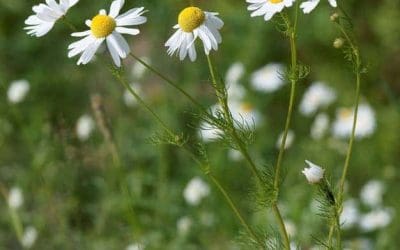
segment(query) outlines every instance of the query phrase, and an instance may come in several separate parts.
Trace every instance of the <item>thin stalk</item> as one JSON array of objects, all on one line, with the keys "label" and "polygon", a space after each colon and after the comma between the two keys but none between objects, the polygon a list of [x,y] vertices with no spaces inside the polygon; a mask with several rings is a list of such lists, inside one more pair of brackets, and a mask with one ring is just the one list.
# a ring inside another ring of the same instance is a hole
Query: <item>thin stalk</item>
[{"label": "thin stalk", "polygon": [[289,239],[284,222],[279,209],[276,203],[275,202],[272,206],[273,211],[278,222],[279,228],[280,233],[283,238],[283,242],[285,247],[285,249],[290,250],[290,243]]}]

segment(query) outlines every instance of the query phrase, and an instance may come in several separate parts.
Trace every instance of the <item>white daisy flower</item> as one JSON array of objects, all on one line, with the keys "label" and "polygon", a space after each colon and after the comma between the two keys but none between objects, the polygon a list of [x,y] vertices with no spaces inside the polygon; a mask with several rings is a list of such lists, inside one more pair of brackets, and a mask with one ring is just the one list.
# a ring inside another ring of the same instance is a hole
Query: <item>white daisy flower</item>
[{"label": "white daisy flower", "polygon": [[184,190],[183,195],[187,203],[194,206],[199,205],[202,199],[209,195],[210,191],[208,184],[204,182],[201,178],[197,177],[194,177],[196,178],[191,179],[187,185]]},{"label": "white daisy flower", "polygon": [[76,126],[76,132],[79,139],[79,140],[84,141],[86,141],[90,136],[95,127],[95,125],[94,121],[90,115],[84,114],[86,115],[82,115],[78,120]]},{"label": "white daisy flower", "polygon": [[311,127],[311,131],[310,132],[311,136],[314,140],[318,140],[322,138],[325,134],[329,126],[329,118],[327,114],[325,113],[321,113],[316,116],[314,121]]},{"label": "white daisy flower", "polygon": [[246,2],[250,4],[247,9],[252,12],[250,17],[260,16],[264,16],[264,21],[268,21],[277,13],[281,12],[285,7],[289,7],[292,6],[292,5],[295,0],[246,0]]},{"label": "white daisy flower", "polygon": [[25,230],[21,240],[21,243],[24,248],[28,249],[32,247],[36,241],[38,236],[38,232],[37,231],[34,227],[30,226],[28,226]]},{"label": "white daisy flower", "polygon": [[[302,3],[301,3],[300,7],[306,15],[307,14],[309,13],[316,8],[320,1],[321,0],[308,0],[310,1],[306,1]],[[329,4],[333,7],[337,7],[337,3],[336,0],[328,0]]]},{"label": "white daisy flower", "polygon": [[[291,130],[289,130],[287,134],[285,145],[284,149],[287,149],[291,147],[294,141],[295,137],[295,135],[293,131]],[[284,132],[281,132],[279,135],[275,145],[277,149],[280,149],[284,135]]]},{"label": "white daisy flower", "polygon": [[33,10],[35,14],[31,15],[24,21],[27,26],[23,29],[27,30],[27,34],[38,37],[41,37],[48,33],[53,27],[57,20],[61,18],[66,15],[67,11],[80,0],[59,0],[59,4],[54,0],[46,0],[46,4],[41,4],[33,6],[32,10]]},{"label": "white daisy flower", "polygon": [[13,187],[9,192],[8,199],[8,203],[9,207],[13,209],[17,209],[23,205],[24,199],[22,191],[19,187]]},{"label": "white daisy flower", "polygon": [[334,90],[326,85],[325,83],[321,82],[315,82],[308,88],[304,95],[299,108],[301,113],[306,116],[309,116],[315,113],[319,108],[323,108],[329,106],[333,102],[334,102],[336,98],[336,94]]},{"label": "white daisy flower", "polygon": [[348,199],[350,200],[346,200],[343,204],[343,208],[342,212],[340,216],[340,225],[341,223],[343,229],[348,229],[354,226],[358,221],[360,216],[358,208],[357,203],[354,199]]},{"label": "white daisy flower", "polygon": [[170,56],[176,53],[179,54],[180,60],[184,60],[188,54],[191,61],[195,61],[196,57],[195,40],[199,37],[203,44],[205,53],[207,56],[212,49],[217,50],[219,45],[222,41],[219,31],[224,25],[223,21],[217,17],[218,13],[204,11],[196,7],[187,7],[181,11],[178,17],[178,24],[173,27],[177,30],[164,45],[169,48],[167,51]]},{"label": "white daisy flower", "polygon": [[24,100],[30,89],[29,81],[25,80],[12,81],[8,89],[7,94],[7,95],[9,102],[14,104],[22,102]]},{"label": "white daisy flower", "polygon": [[368,213],[364,215],[360,218],[359,225],[362,230],[367,232],[372,231],[383,228],[390,224],[393,218],[393,212],[391,209],[387,208],[383,208],[381,209],[375,210]]},{"label": "white daisy flower", "polygon": [[[367,104],[360,104],[358,114],[355,135],[356,139],[360,139],[371,136],[374,132],[376,128],[376,122],[375,113],[371,106]],[[354,115],[354,110],[347,108],[340,108],[337,112],[335,121],[332,128],[332,132],[335,137],[340,138],[349,138],[351,135],[353,123]]]},{"label": "white daisy flower", "polygon": [[371,207],[377,207],[382,204],[383,195],[385,191],[385,187],[383,182],[378,180],[372,180],[363,186],[363,187],[360,193],[360,197],[362,202],[367,205]]},{"label": "white daisy flower", "polygon": [[306,159],[306,164],[310,167],[308,168],[303,169],[302,173],[304,174],[309,183],[314,184],[319,183],[323,178],[325,170],[320,167],[317,165],[307,160]]},{"label": "white daisy flower", "polygon": [[273,92],[281,88],[285,83],[285,82],[282,78],[282,73],[283,75],[285,69],[283,65],[278,63],[271,63],[266,65],[260,69],[254,72],[251,76],[251,84],[255,90],[262,92],[269,93]]},{"label": "white daisy flower", "polygon": [[69,45],[68,49],[69,49],[68,57],[73,57],[81,53],[81,55],[77,63],[78,65],[90,62],[102,43],[106,41],[108,49],[114,62],[117,67],[121,67],[121,60],[127,57],[130,52],[129,45],[121,34],[136,35],[140,33],[139,29],[126,26],[136,26],[145,23],[148,19],[141,15],[146,12],[143,7],[138,8],[134,8],[120,15],[119,14],[124,4],[125,0],[114,0],[111,5],[109,14],[104,10],[100,10],[98,15],[97,15],[91,20],[86,20],[85,24],[90,28],[90,30],[72,33],[72,36],[77,37],[85,37],[80,40]]},{"label": "white daisy flower", "polygon": [[223,131],[208,123],[204,122],[200,123],[199,136],[204,142],[209,142],[214,141],[221,137],[221,134],[223,134]]},{"label": "white daisy flower", "polygon": [[234,100],[233,100],[228,103],[228,105],[230,110],[233,118],[236,121],[241,124],[251,126],[256,126],[260,124],[261,118],[261,114],[257,111],[253,105],[247,102],[238,102]]}]

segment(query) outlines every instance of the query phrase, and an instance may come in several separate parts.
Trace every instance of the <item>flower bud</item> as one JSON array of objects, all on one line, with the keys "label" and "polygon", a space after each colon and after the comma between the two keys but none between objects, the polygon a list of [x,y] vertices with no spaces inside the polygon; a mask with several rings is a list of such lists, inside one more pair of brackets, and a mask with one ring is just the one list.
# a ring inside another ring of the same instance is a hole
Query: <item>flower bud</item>
[{"label": "flower bud", "polygon": [[330,20],[333,22],[336,22],[339,17],[339,14],[336,12],[334,13],[330,16]]},{"label": "flower bud", "polygon": [[336,38],[333,43],[334,48],[338,49],[342,47],[344,43],[344,40],[341,38]]},{"label": "flower bud", "polygon": [[310,184],[316,184],[320,182],[323,179],[324,173],[325,170],[311,162],[307,160],[304,162],[306,162],[309,167],[310,168],[305,168],[302,172],[305,176],[307,180]]}]

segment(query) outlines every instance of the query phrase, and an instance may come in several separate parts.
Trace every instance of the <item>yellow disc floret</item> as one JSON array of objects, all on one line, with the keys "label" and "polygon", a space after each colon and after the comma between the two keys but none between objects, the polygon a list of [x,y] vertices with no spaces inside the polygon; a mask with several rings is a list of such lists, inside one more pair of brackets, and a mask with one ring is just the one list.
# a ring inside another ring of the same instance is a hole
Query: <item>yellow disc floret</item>
[{"label": "yellow disc floret", "polygon": [[178,23],[181,29],[185,32],[191,32],[195,29],[199,27],[205,20],[205,14],[200,8],[194,7],[188,7],[183,10],[180,13],[178,17]]},{"label": "yellow disc floret", "polygon": [[268,0],[272,3],[275,4],[283,2],[283,0]]},{"label": "yellow disc floret", "polygon": [[102,38],[106,37],[111,34],[114,30],[116,26],[116,22],[115,21],[112,17],[106,15],[102,15],[100,14],[95,16],[92,20],[91,25],[91,31],[93,35],[97,38]]}]

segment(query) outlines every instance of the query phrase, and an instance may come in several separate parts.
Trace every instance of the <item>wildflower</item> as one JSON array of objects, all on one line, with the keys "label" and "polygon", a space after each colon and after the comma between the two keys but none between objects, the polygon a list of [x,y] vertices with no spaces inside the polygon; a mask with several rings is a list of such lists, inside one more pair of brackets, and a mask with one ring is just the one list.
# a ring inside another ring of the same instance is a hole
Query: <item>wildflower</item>
[{"label": "wildflower", "polygon": [[[129,107],[133,107],[137,105],[137,99],[127,90],[125,90],[123,94],[123,98],[125,105]],[[130,83],[131,87],[134,89],[137,94],[143,97],[143,93],[141,88],[139,84],[137,83]]]},{"label": "wildflower", "polygon": [[356,224],[358,222],[359,218],[359,212],[357,204],[355,200],[353,199],[348,199],[350,200],[346,200],[343,204],[343,208],[342,212],[340,216],[340,223],[342,226],[342,228],[346,229],[350,228]]},{"label": "wildflower", "polygon": [[[320,1],[321,0],[310,0],[303,2],[300,6],[300,7],[306,15],[307,14],[309,13],[316,8]],[[337,3],[336,0],[328,0],[329,4],[333,7],[337,7]]]},{"label": "wildflower", "polygon": [[14,104],[22,102],[25,98],[30,89],[29,81],[25,80],[12,81],[7,92],[7,95],[9,102]]},{"label": "wildflower", "polygon": [[291,7],[294,1],[295,0],[246,0],[246,2],[250,4],[247,9],[252,12],[250,17],[260,16],[264,16],[264,21],[269,21],[275,14],[280,12],[286,7]]},{"label": "wildflower", "polygon": [[329,118],[327,114],[325,113],[321,113],[317,115],[311,127],[311,133],[310,131],[311,136],[314,140],[318,140],[322,138],[328,128],[329,124]]},{"label": "wildflower", "polygon": [[79,54],[81,54],[77,64],[86,64],[91,61],[96,52],[102,43],[106,41],[108,49],[114,62],[117,67],[121,67],[121,59],[125,59],[130,52],[129,45],[121,34],[137,35],[141,32],[136,28],[129,28],[126,26],[134,26],[142,24],[148,20],[141,15],[145,12],[143,7],[131,9],[123,14],[119,15],[120,11],[124,4],[125,0],[114,0],[111,5],[109,14],[108,16],[106,10],[100,10],[98,15],[94,16],[92,20],[88,20],[84,23],[91,29],[85,31],[72,33],[72,37],[85,37],[80,40],[71,44],[68,48],[69,50],[68,57],[73,57]]},{"label": "wildflower", "polygon": [[177,221],[177,228],[178,234],[182,235],[186,235],[190,230],[191,227],[193,223],[192,219],[186,216],[182,217]]},{"label": "wildflower", "polygon": [[228,152],[228,158],[233,161],[239,161],[243,159],[242,153],[238,150],[234,149],[229,149]]},{"label": "wildflower", "polygon": [[53,27],[57,20],[61,18],[66,15],[67,11],[73,6],[78,3],[79,0],[59,0],[59,4],[54,0],[46,0],[46,4],[41,4],[33,6],[33,10],[34,14],[30,16],[24,21],[27,26],[23,29],[27,30],[27,34],[32,36],[41,37],[47,34]]},{"label": "wildflower", "polygon": [[363,187],[360,194],[361,201],[365,204],[371,207],[376,207],[382,204],[382,197],[385,190],[384,184],[381,181],[377,180],[372,180],[363,186]]},{"label": "wildflower", "polygon": [[208,185],[201,178],[197,177],[196,177],[192,179],[191,179],[184,190],[183,194],[186,201],[187,202],[191,205],[195,206],[199,204],[203,198],[204,198],[209,195],[210,191],[210,189]]},{"label": "wildflower", "polygon": [[364,215],[360,218],[359,225],[362,230],[367,232],[376,230],[382,228],[387,227],[385,226],[389,225],[392,220],[393,216],[392,210],[387,208],[382,208],[384,209],[380,209],[372,211]]},{"label": "wildflower", "polygon": [[21,240],[21,243],[23,247],[28,249],[32,247],[36,241],[38,236],[38,232],[37,231],[34,227],[30,226],[28,226],[25,230]]},{"label": "wildflower", "polygon": [[341,48],[344,44],[344,39],[342,38],[336,38],[333,43],[333,47],[337,49]]},{"label": "wildflower", "polygon": [[[360,104],[358,112],[357,123],[355,133],[355,138],[360,139],[371,136],[374,132],[376,128],[376,120],[374,111],[369,104]],[[335,123],[333,123],[332,132],[335,137],[340,138],[349,138],[351,135],[353,125],[354,113],[354,109],[345,108],[341,108],[337,111]]]},{"label": "wildflower", "polygon": [[223,21],[217,17],[218,13],[204,11],[196,7],[187,7],[181,11],[178,17],[178,24],[173,27],[177,30],[164,45],[169,48],[167,51],[170,56],[177,53],[182,62],[188,54],[191,61],[195,61],[197,56],[194,41],[199,37],[203,44],[205,53],[207,56],[212,49],[217,50],[219,45],[222,41],[219,31],[224,25]]},{"label": "wildflower", "polygon": [[23,198],[22,190],[18,187],[13,187],[9,192],[8,200],[8,204],[10,208],[17,209],[22,206],[22,205],[24,201],[24,196]]},{"label": "wildflower", "polygon": [[300,111],[304,116],[309,116],[313,114],[320,108],[326,107],[336,100],[336,94],[334,90],[326,85],[325,83],[321,82],[314,82],[307,90],[304,95],[300,104]]},{"label": "wildflower", "polygon": [[128,245],[125,250],[144,250],[145,248],[143,244],[135,243],[131,243],[133,244]]},{"label": "wildflower", "polygon": [[[286,140],[285,144],[284,149],[286,149],[290,148],[294,141],[295,137],[295,135],[293,131],[291,130],[289,130],[287,134]],[[276,142],[276,148],[279,149],[280,149],[282,142],[284,134],[284,132],[281,132]]]},{"label": "wildflower", "polygon": [[282,78],[282,75],[284,71],[285,70],[283,65],[278,63],[271,63],[266,65],[260,69],[254,72],[251,76],[251,84],[254,89],[261,92],[270,93],[275,91],[282,87],[285,83]]},{"label": "wildflower", "polygon": [[84,141],[85,141],[88,139],[92,132],[94,128],[94,122],[91,116],[90,116],[86,114],[84,115],[82,115],[78,120],[76,126],[76,132],[79,139],[79,140]]},{"label": "wildflower", "polygon": [[[228,104],[230,110],[232,114],[233,119],[239,123],[244,125],[247,126],[258,125],[261,119],[261,115],[250,102],[240,102],[232,100]],[[237,126],[240,124],[234,124]]]},{"label": "wildflower", "polygon": [[243,86],[239,83],[240,78],[244,75],[245,71],[243,64],[239,62],[236,62],[230,66],[227,72],[225,77],[225,81],[227,85],[227,92],[230,100],[239,101],[243,99],[246,93],[246,92]]},{"label": "wildflower", "polygon": [[307,160],[306,159],[306,164],[308,164],[309,168],[305,168],[302,172],[305,176],[309,183],[314,184],[318,183],[323,179],[324,173],[325,170],[320,167],[317,165]]},{"label": "wildflower", "polygon": [[222,131],[216,127],[206,122],[204,122],[200,125],[199,136],[206,142],[208,142],[213,141],[219,138],[220,138],[221,134],[223,134],[223,131]]}]

